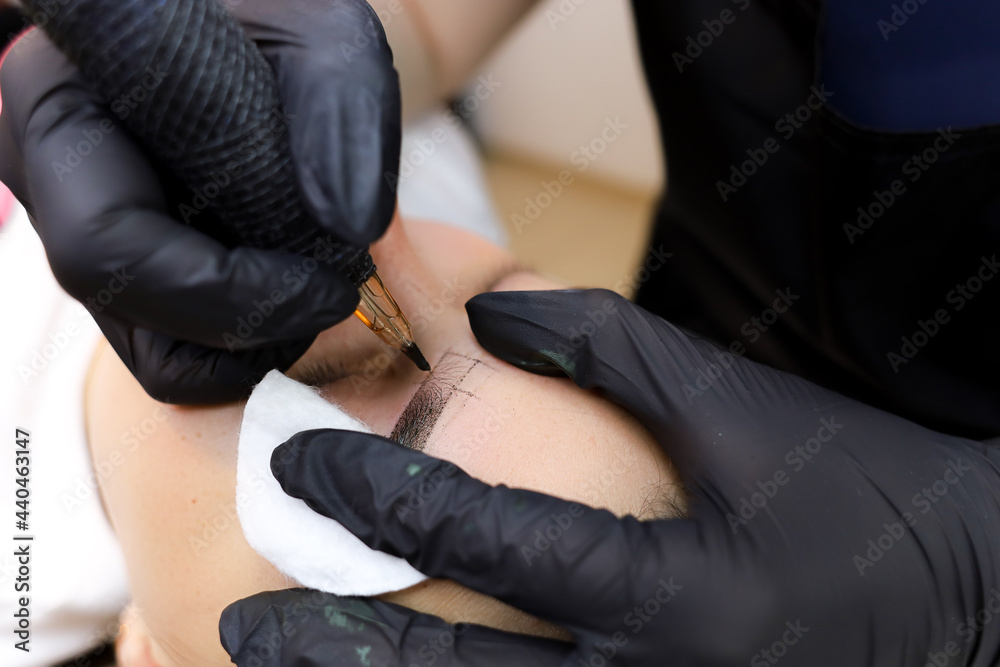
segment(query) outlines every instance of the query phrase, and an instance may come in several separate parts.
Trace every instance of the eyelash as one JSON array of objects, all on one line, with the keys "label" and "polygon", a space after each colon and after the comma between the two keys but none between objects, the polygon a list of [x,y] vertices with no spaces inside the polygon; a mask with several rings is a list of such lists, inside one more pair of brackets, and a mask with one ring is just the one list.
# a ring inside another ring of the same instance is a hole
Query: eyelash
[{"label": "eyelash", "polygon": [[339,368],[325,358],[319,358],[308,363],[302,371],[300,380],[302,383],[315,388],[320,388],[344,377],[346,373],[343,364],[339,364]]}]

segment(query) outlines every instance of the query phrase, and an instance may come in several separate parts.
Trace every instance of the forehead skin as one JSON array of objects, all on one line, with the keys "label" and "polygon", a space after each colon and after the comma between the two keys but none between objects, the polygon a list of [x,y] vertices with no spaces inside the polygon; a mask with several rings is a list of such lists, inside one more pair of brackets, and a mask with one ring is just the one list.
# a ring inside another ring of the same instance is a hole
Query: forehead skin
[{"label": "forehead skin", "polygon": [[[652,504],[666,505],[679,500],[672,471],[663,450],[636,421],[622,409],[563,378],[544,377],[522,371],[490,355],[476,342],[463,305],[513,260],[506,252],[472,235],[431,223],[413,223],[420,231],[407,234],[405,226],[395,226],[373,250],[386,268],[383,278],[412,322],[415,338],[432,366],[432,373],[459,383],[454,388],[443,383],[452,395],[428,437],[425,453],[453,462],[484,482],[532,489],[608,509],[618,514],[644,515]],[[384,345],[358,322],[346,322],[323,333],[301,362],[288,371],[292,377],[318,359],[336,368],[349,367],[353,374],[323,387],[323,395],[367,423],[377,433],[388,436],[401,412],[428,376],[394,350]],[[556,289],[564,286],[530,272],[521,270],[490,286],[494,291]]]},{"label": "forehead skin", "polygon": [[[88,437],[95,463],[104,462],[113,472],[98,479],[108,513],[122,544],[135,603],[152,639],[152,654],[161,666],[231,665],[218,640],[218,616],[228,603],[256,592],[294,585],[248,546],[236,521],[235,506],[253,499],[235,497],[236,442],[242,414],[241,403],[200,409],[162,405],[148,398],[114,354],[105,346],[94,362],[87,392]],[[673,480],[662,452],[635,421],[615,406],[563,380],[530,375],[505,364],[479,348],[470,330],[463,306],[475,289],[470,278],[510,260],[507,254],[474,237],[460,244],[454,231],[430,225],[412,240],[414,249],[434,271],[415,266],[411,251],[390,236],[371,249],[385,280],[413,321],[419,344],[433,365],[449,352],[478,361],[457,387],[469,393],[448,404],[428,438],[427,453],[451,460],[484,481],[526,487],[609,508],[619,514],[639,512],[651,490]],[[389,433],[399,414],[426,375],[404,359],[386,358],[384,346],[358,322],[348,321],[324,333],[309,352],[340,364],[363,360],[354,375],[324,387],[324,392],[382,433]],[[453,621],[467,621],[549,636],[558,635],[558,629],[450,582],[430,581],[385,598]],[[555,286],[523,273],[498,286],[507,289],[535,289]],[[141,438],[130,437],[140,426]]]},{"label": "forehead skin", "polygon": [[[675,496],[673,472],[661,448],[627,412],[589,391],[582,390],[567,379],[538,376],[520,370],[490,355],[475,342],[462,306],[458,303],[454,313],[440,315],[447,323],[434,328],[440,337],[430,345],[437,353],[428,357],[440,378],[433,381],[450,398],[430,432],[424,452],[454,462],[471,475],[486,482],[536,490],[610,510],[620,515],[644,516],[652,505]],[[404,372],[402,376],[388,374],[359,382],[357,375],[324,386],[323,395],[366,422],[378,433],[388,436],[399,414],[426,377],[419,373],[415,378]],[[556,288],[560,286],[532,274],[522,273],[507,278],[496,287],[505,290]]]}]

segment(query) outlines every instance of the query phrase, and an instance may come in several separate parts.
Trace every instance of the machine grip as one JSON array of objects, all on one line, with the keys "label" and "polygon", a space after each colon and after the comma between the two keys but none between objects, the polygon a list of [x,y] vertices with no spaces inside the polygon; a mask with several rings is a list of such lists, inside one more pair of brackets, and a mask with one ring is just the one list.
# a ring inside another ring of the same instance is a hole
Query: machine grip
[{"label": "machine grip", "polygon": [[[198,227],[210,235],[232,239],[240,245],[306,254],[323,232],[305,211],[292,163],[287,124],[270,65],[231,12],[217,0],[60,0],[60,7],[42,28],[110,105],[121,99],[130,101],[122,121],[147,149],[195,192],[191,208],[209,208],[224,229]],[[375,270],[367,250],[335,243],[334,266],[359,286]],[[24,0],[28,9],[42,12],[41,0]]]}]

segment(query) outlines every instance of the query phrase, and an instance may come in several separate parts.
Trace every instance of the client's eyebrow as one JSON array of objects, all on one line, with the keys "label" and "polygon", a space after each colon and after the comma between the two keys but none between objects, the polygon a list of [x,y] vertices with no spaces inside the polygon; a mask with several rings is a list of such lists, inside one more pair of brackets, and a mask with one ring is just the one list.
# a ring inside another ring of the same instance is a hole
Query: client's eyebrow
[{"label": "client's eyebrow", "polygon": [[406,447],[419,451],[423,450],[434,427],[449,402],[458,395],[473,396],[467,392],[458,387],[471,370],[482,362],[450,351],[445,353],[435,366],[431,376],[424,380],[400,415],[390,434],[389,438]]},{"label": "client's eyebrow", "polygon": [[501,264],[499,268],[487,275],[487,278],[480,283],[469,298],[478,294],[494,291],[495,287],[502,281],[509,276],[527,272],[531,272],[534,270],[516,258]]}]

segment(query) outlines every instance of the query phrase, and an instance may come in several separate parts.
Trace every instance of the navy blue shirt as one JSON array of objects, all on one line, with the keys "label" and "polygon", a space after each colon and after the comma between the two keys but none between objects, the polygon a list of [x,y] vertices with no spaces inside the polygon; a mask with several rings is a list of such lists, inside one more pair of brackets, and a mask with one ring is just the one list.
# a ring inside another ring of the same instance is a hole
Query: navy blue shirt
[{"label": "navy blue shirt", "polygon": [[1000,1],[899,0],[886,2],[854,0],[632,0],[640,47],[667,160],[667,187],[650,241],[654,251],[673,254],[640,288],[636,300],[646,308],[741,353],[937,429],[974,438],[1000,437],[1000,84]]},{"label": "navy blue shirt", "polygon": [[839,94],[835,106],[846,118],[862,126],[893,131],[922,131],[944,126],[971,127],[1000,122],[1000,4],[994,0],[900,0],[894,3],[859,0],[828,0],[819,41],[820,79]]}]

